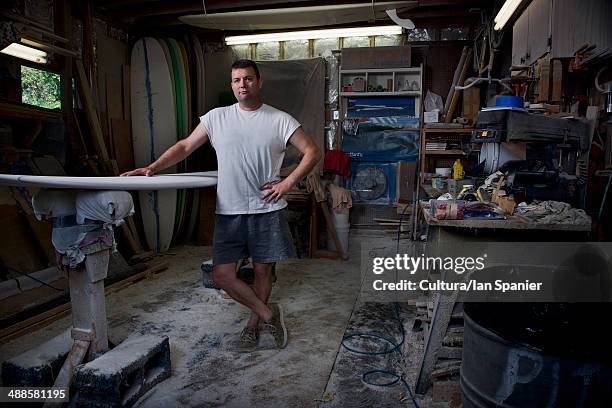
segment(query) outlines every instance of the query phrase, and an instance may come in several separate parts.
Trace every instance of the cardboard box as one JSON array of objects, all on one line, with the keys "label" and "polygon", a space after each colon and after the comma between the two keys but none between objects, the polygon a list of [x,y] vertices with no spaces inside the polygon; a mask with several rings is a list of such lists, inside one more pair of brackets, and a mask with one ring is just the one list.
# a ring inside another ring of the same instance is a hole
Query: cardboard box
[{"label": "cardboard box", "polygon": [[411,67],[411,46],[388,46],[386,47],[371,47],[349,48],[344,48],[341,53],[342,63],[342,69],[377,69],[402,68]]},{"label": "cardboard box", "polygon": [[436,110],[428,112],[424,112],[424,116],[423,117],[424,123],[437,123],[439,120],[439,111]]}]

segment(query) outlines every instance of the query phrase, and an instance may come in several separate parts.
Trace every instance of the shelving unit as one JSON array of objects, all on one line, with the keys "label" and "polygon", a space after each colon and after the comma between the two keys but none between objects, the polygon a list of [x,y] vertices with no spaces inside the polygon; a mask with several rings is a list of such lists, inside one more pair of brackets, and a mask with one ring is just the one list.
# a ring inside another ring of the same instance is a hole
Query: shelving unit
[{"label": "shelving unit", "polygon": [[397,95],[422,96],[422,66],[417,67],[388,69],[340,70],[340,96],[382,96]]},{"label": "shelving unit", "polygon": [[[452,167],[452,162],[457,158],[467,158],[472,154],[468,155],[463,149],[454,148],[442,150],[427,150],[426,147],[428,142],[434,141],[440,143],[460,144],[462,146],[469,144],[473,128],[422,128],[420,144],[420,156],[419,160],[420,166],[419,172],[420,176],[420,183],[424,182],[426,173],[433,173],[436,167]],[[450,161],[444,165],[436,166],[434,162],[443,163],[446,161]]]}]

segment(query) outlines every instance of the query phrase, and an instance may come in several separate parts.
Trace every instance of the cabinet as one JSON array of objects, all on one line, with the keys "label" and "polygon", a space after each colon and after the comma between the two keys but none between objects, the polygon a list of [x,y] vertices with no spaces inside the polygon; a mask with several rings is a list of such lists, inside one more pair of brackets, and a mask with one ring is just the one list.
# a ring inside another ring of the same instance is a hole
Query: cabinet
[{"label": "cabinet", "polygon": [[592,53],[605,52],[609,44],[609,40],[612,36],[612,9],[609,0],[576,1],[572,0],[533,0],[516,21],[513,27],[512,60],[512,65],[530,65],[546,53],[550,51],[551,58],[566,58],[573,57],[575,52],[586,43],[596,46]]},{"label": "cabinet", "polygon": [[[476,151],[471,151],[471,136],[472,128],[423,128],[420,149],[420,167],[419,171],[421,184],[425,179],[426,173],[434,173],[436,167],[451,167],[456,159],[461,158],[465,169],[477,163]],[[467,150],[470,154],[465,154]]]},{"label": "cabinet", "polygon": [[550,49],[551,25],[552,0],[534,0],[524,11],[516,21],[513,28],[512,65],[529,65],[533,63]]}]

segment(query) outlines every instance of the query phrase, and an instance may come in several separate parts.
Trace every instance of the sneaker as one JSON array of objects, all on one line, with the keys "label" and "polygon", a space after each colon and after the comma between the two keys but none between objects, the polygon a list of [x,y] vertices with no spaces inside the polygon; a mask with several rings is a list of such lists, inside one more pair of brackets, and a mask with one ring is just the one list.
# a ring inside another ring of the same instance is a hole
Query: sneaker
[{"label": "sneaker", "polygon": [[283,311],[279,304],[275,303],[270,303],[268,306],[273,313],[272,317],[270,321],[264,322],[263,327],[271,333],[274,337],[276,344],[278,348],[284,348],[287,343],[287,330],[284,323],[283,316]]},{"label": "sneaker", "polygon": [[257,328],[245,327],[242,331],[240,335],[240,349],[243,351],[250,351],[255,349],[258,343],[259,337],[259,333]]}]

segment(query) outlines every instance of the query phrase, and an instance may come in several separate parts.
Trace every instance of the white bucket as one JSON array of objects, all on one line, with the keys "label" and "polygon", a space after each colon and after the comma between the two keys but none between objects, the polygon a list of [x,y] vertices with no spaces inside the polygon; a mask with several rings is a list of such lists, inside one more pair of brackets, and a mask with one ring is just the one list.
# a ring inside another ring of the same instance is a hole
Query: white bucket
[{"label": "white bucket", "polygon": [[[350,226],[349,219],[349,208],[340,210],[340,213],[335,210],[332,211],[332,216],[333,222],[336,232],[344,253],[348,253],[349,231]],[[336,249],[333,238],[328,233],[328,243],[327,248],[331,251],[335,251]]]}]

